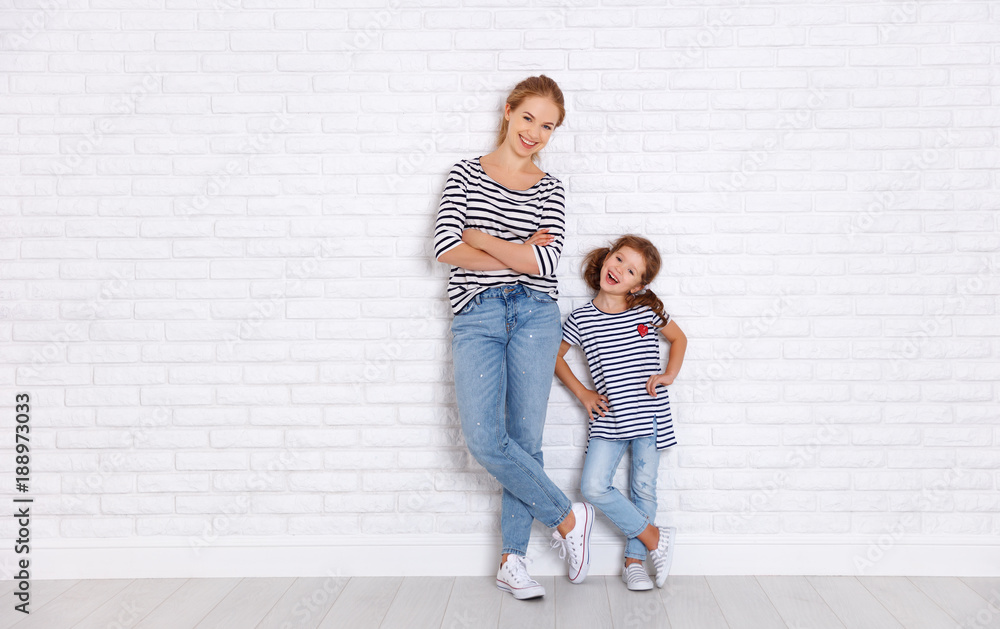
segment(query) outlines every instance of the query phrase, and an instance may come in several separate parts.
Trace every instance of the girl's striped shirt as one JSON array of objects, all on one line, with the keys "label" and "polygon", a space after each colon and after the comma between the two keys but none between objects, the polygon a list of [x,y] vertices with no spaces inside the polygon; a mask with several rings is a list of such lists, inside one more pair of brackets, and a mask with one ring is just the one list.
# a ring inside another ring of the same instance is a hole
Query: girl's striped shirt
[{"label": "girl's striped shirt", "polygon": [[647,306],[638,306],[619,313],[606,313],[598,309],[592,301],[573,310],[563,327],[563,340],[573,345],[579,345],[585,353],[597,392],[609,398],[609,410],[604,417],[598,416],[590,425],[590,436],[611,440],[620,440],[651,436],[655,429],[657,449],[661,450],[676,444],[669,401],[669,391],[663,387],[657,387],[657,397],[652,397],[646,390],[646,383],[650,375],[661,373],[659,331],[653,324],[670,322],[669,313],[664,320]]},{"label": "girl's striped shirt", "polygon": [[563,246],[565,226],[563,185],[560,180],[548,174],[528,190],[512,190],[489,178],[477,158],[459,161],[450,171],[441,199],[435,226],[434,241],[435,258],[461,244],[463,229],[473,228],[510,242],[522,243],[539,229],[547,228],[554,239],[549,245],[532,245],[539,270],[539,275],[522,274],[510,269],[495,271],[475,271],[451,266],[447,294],[455,315],[478,293],[495,286],[519,284],[547,293],[556,299],[558,295],[556,269]]}]

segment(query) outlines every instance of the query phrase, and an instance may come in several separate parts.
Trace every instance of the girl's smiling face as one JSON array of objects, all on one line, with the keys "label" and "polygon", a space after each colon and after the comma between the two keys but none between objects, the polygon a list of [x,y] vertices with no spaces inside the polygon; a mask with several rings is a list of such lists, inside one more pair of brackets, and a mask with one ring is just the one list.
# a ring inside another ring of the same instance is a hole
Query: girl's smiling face
[{"label": "girl's smiling face", "polygon": [[527,157],[541,150],[547,143],[556,125],[555,121],[559,119],[559,111],[555,103],[548,99],[535,96],[526,97],[519,108],[512,111],[509,104],[504,105],[509,119],[507,141],[518,155]]},{"label": "girl's smiling face", "polygon": [[619,250],[611,252],[605,259],[601,271],[600,285],[601,291],[614,295],[623,296],[629,293],[638,292],[643,289],[642,280],[645,270],[645,262],[641,254],[631,247],[623,246]]}]

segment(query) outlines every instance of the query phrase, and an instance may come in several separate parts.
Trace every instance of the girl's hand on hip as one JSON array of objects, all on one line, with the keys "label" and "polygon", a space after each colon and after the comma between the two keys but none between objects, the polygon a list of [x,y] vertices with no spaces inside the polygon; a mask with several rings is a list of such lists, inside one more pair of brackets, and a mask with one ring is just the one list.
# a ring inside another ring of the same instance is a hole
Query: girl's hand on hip
[{"label": "girl's hand on hip", "polygon": [[646,390],[654,398],[657,396],[656,387],[661,385],[666,386],[672,384],[675,378],[675,374],[664,373],[662,374],[656,374],[649,377],[646,384]]},{"label": "girl's hand on hip", "polygon": [[595,391],[588,389],[577,398],[580,400],[587,412],[591,422],[595,420],[597,415],[604,417],[609,408],[609,399],[604,395],[599,394]]},{"label": "girl's hand on hip", "polygon": [[537,231],[524,241],[524,244],[533,245],[545,246],[552,243],[556,238],[552,235],[548,234],[548,228],[544,228]]}]

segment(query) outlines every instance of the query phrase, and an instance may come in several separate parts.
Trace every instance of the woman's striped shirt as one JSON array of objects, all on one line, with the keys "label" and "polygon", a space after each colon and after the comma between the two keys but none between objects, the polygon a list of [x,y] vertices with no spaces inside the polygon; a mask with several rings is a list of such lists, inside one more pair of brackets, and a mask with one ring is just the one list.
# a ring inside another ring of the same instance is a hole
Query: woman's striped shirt
[{"label": "woman's striped shirt", "polygon": [[658,386],[655,399],[646,390],[646,383],[650,375],[661,373],[659,331],[653,324],[670,321],[669,313],[664,320],[647,306],[640,306],[618,313],[606,313],[598,309],[591,301],[573,310],[563,327],[563,340],[571,344],[581,346],[586,356],[597,392],[609,398],[609,410],[604,417],[598,416],[590,425],[590,436],[611,440],[631,439],[653,435],[655,421],[657,449],[661,450],[676,444],[667,389]]},{"label": "woman's striped shirt", "polygon": [[476,271],[451,266],[448,286],[448,294],[451,307],[456,314],[478,293],[495,286],[519,284],[547,293],[556,299],[558,295],[556,269],[563,245],[565,226],[563,185],[559,179],[547,174],[528,190],[512,190],[489,178],[477,158],[459,161],[450,171],[441,199],[435,226],[434,251],[436,258],[462,243],[462,230],[472,228],[511,242],[522,243],[539,229],[547,228],[554,239],[549,245],[532,245],[539,270],[539,275],[522,274],[510,269],[494,271]]}]

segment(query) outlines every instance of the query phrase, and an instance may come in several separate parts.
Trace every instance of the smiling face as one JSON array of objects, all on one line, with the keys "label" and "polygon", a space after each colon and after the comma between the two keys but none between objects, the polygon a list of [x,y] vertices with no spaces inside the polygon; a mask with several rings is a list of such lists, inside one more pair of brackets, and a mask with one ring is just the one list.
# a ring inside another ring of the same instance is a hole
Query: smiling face
[{"label": "smiling face", "polygon": [[645,270],[645,262],[641,254],[631,247],[624,246],[619,249],[610,253],[606,258],[601,269],[600,290],[613,295],[623,296],[629,293],[636,293],[643,289],[642,280]]},{"label": "smiling face", "polygon": [[528,157],[539,151],[547,144],[559,118],[559,111],[555,103],[546,98],[534,96],[525,99],[516,110],[511,110],[510,105],[505,104],[505,116],[509,122],[508,131],[506,141],[518,155]]}]

